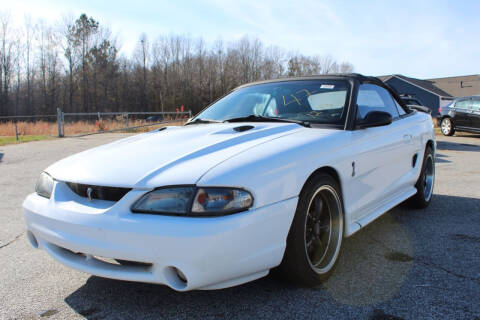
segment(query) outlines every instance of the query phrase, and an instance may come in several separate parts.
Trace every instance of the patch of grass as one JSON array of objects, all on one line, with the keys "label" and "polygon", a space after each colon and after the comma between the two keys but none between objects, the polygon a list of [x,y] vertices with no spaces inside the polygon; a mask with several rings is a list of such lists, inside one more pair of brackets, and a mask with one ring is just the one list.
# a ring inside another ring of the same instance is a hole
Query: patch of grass
[{"label": "patch of grass", "polygon": [[50,136],[40,135],[27,135],[25,136],[19,136],[19,141],[16,141],[16,140],[15,136],[0,136],[0,146],[4,145],[20,143],[25,142],[36,141],[49,139],[53,139],[54,138]]},{"label": "patch of grass", "polygon": [[[56,122],[39,121],[33,122],[27,122],[19,121],[17,124],[17,129],[19,136],[26,136],[49,135],[56,135],[58,132],[58,127]],[[0,125],[0,136],[15,136],[15,126],[14,122],[2,122]]]},{"label": "patch of grass", "polygon": [[[66,137],[67,136],[100,132],[104,131],[115,130],[120,130],[125,127],[126,123],[124,119],[104,119],[106,120],[84,121],[66,121],[64,128]],[[17,122],[17,129],[20,136],[48,136],[46,135],[55,136],[58,134],[58,126],[56,122],[38,121],[34,122]],[[129,123],[129,127],[149,125],[147,126],[134,129],[126,130],[123,132],[147,132],[163,126],[182,125],[186,119],[165,119],[166,123],[162,123],[157,125],[152,125],[144,120],[139,120],[131,119]],[[15,136],[15,124],[12,122],[0,123],[0,137],[5,136]]]}]

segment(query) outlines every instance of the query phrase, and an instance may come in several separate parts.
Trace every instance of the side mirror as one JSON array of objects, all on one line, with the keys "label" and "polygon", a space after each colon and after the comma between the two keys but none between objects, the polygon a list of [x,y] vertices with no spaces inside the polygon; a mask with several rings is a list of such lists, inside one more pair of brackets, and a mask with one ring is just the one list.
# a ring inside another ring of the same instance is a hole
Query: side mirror
[{"label": "side mirror", "polygon": [[357,121],[356,126],[356,127],[361,129],[365,128],[383,126],[391,124],[393,120],[391,114],[383,111],[371,111],[369,112],[368,112],[363,120]]}]

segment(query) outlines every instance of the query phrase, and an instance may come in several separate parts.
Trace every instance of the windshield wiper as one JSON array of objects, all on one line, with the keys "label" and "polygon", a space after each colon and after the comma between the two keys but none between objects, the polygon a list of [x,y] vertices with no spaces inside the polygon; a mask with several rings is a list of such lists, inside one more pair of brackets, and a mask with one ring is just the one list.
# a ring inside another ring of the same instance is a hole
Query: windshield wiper
[{"label": "windshield wiper", "polygon": [[198,118],[194,120],[185,124],[186,125],[194,124],[198,124],[215,123],[221,123],[222,121],[215,120],[211,119],[204,119]]},{"label": "windshield wiper", "polygon": [[310,127],[310,123],[307,121],[296,120],[290,119],[280,118],[268,117],[256,115],[249,115],[249,116],[233,118],[225,120],[223,121],[226,122],[280,122],[295,123],[306,127]]}]

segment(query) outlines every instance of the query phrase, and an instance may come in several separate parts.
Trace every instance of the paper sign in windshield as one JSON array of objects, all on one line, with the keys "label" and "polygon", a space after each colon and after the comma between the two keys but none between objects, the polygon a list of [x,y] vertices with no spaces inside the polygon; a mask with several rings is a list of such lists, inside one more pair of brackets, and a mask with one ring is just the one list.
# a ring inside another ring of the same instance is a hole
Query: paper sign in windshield
[{"label": "paper sign in windshield", "polygon": [[323,89],[334,89],[335,85],[331,84],[322,84],[320,88]]}]

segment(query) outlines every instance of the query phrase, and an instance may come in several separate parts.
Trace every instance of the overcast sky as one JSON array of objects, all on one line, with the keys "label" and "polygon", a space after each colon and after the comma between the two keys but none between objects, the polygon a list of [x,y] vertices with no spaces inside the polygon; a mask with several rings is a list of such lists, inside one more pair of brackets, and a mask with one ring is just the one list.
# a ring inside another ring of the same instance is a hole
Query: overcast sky
[{"label": "overcast sky", "polygon": [[244,35],[257,37],[267,45],[272,44],[287,50],[309,55],[332,55],[336,60],[352,62],[357,72],[369,75],[380,75],[398,73],[413,77],[424,78],[472,74],[480,73],[480,1],[411,0],[391,1],[340,1],[300,0],[294,1],[272,0],[235,0],[172,1],[150,0],[145,1],[119,0],[86,0],[82,1],[54,0],[15,0],[0,9],[9,11],[16,22],[21,23],[25,14],[51,22],[57,21],[67,14],[79,15],[85,13],[107,26],[121,39],[123,53],[129,55],[135,46],[139,36],[144,31],[151,40],[159,35],[172,33],[203,37],[208,43],[220,38],[226,41],[240,38]]}]

